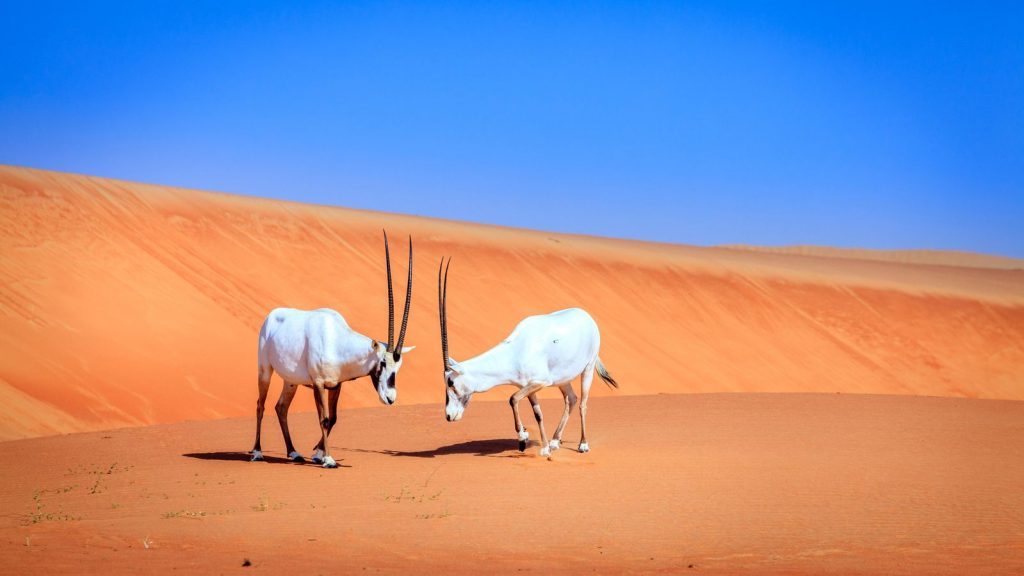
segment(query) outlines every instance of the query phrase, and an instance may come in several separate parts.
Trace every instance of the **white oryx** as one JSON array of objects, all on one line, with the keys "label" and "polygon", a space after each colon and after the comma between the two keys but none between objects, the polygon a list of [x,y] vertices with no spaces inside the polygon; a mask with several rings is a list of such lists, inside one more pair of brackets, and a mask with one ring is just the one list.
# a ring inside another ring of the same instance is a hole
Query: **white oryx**
[{"label": "white oryx", "polygon": [[[581,375],[581,395],[580,410],[582,431],[579,452],[589,452],[586,436],[587,401],[595,370],[608,385],[617,388],[618,384],[610,375],[599,358],[600,334],[594,319],[584,309],[572,308],[542,315],[528,317],[521,321],[507,338],[486,352],[460,363],[448,356],[446,301],[448,268],[441,259],[445,277],[442,285],[442,270],[439,266],[439,310],[446,393],[445,411],[448,422],[460,420],[473,393],[483,392],[500,385],[512,385],[520,388],[510,398],[520,450],[524,452],[529,435],[520,417],[518,403],[525,396],[531,402],[541,437],[540,456],[549,456],[552,449],[559,450],[563,431],[577,399],[572,387],[572,380]],[[564,398],[565,405],[561,420],[550,443],[546,437],[541,410],[536,394],[541,388],[559,386]]]},{"label": "white oryx", "polygon": [[310,311],[282,308],[270,311],[259,332],[258,364],[258,379],[259,393],[256,411],[256,438],[252,453],[252,461],[263,460],[260,441],[262,419],[271,377],[276,370],[285,383],[276,407],[289,458],[302,463],[305,458],[294,449],[287,422],[288,410],[298,386],[312,387],[323,437],[314,450],[313,461],[332,469],[338,465],[329,454],[327,439],[337,419],[337,404],[343,382],[369,375],[381,401],[388,405],[394,404],[397,395],[395,380],[403,361],[401,356],[415,347],[403,347],[411,302],[413,257],[411,237],[409,241],[409,263],[406,302],[398,341],[394,342],[394,304],[388,243],[385,231],[389,317],[388,340],[386,344],[353,331],[339,312],[327,308]]}]

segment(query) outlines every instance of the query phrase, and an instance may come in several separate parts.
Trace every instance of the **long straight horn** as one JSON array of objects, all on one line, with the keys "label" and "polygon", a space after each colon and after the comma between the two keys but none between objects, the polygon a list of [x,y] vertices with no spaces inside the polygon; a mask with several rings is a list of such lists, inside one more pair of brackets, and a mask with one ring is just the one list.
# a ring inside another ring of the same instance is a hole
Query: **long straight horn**
[{"label": "long straight horn", "polygon": [[[440,325],[442,351],[444,368],[446,372],[449,368],[447,338],[445,306],[446,290],[446,283],[442,287],[442,271],[445,267],[444,257],[442,257],[439,267],[438,276],[438,292],[439,306],[438,306]],[[445,273],[448,271],[445,268]]]},{"label": "long straight horn", "polygon": [[402,322],[397,344],[395,350],[400,354],[403,347],[410,310],[413,281],[413,252],[411,236],[409,238],[409,255],[408,272],[407,291],[405,305]]},{"label": "long straight horn", "polygon": [[392,282],[392,276],[390,264],[390,257],[388,239],[385,229],[384,235],[386,258],[388,293],[388,310],[389,314],[388,329],[388,337],[387,348],[389,351],[393,350],[394,338],[394,304]]},{"label": "long straight horn", "polygon": [[448,269],[450,265],[451,259],[450,256],[446,265],[442,258],[442,264],[444,264],[444,276],[443,287],[441,283],[441,271],[439,266],[439,304],[441,320],[442,342],[442,350],[445,370],[447,371],[450,367],[448,348],[447,315],[446,309],[447,289],[447,281]]}]

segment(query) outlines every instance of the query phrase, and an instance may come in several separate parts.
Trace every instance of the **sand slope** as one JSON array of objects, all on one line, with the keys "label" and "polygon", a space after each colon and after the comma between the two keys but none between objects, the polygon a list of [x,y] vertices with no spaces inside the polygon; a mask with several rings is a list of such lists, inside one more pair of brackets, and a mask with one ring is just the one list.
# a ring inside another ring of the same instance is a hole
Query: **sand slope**
[{"label": "sand slope", "polygon": [[1024,261],[1015,258],[955,251],[923,250],[878,250],[839,248],[820,246],[783,246],[769,247],[738,245],[729,245],[722,248],[763,253],[784,254],[832,258],[840,258],[910,264],[938,265],[942,266],[984,268],[1015,270],[1024,269]]},{"label": "sand slope", "polygon": [[[399,404],[442,401],[435,284],[436,264],[441,255],[454,255],[450,293],[451,353],[460,359],[479,353],[506,336],[521,317],[576,305],[589,309],[602,329],[602,359],[623,385],[618,394],[733,391],[848,392],[1024,399],[1024,270],[967,265],[970,255],[955,254],[949,264],[923,264],[665,245],[553,234],[298,204],[0,166],[0,439],[168,422],[250,415],[255,397],[256,333],[265,314],[276,306],[337,308],[358,331],[386,338],[386,303],[381,228],[386,227],[396,241],[396,275],[404,276],[402,237],[411,233],[416,239],[415,295],[407,344],[418,345],[399,377]],[[365,380],[346,386],[342,401],[348,407],[378,403]],[[295,409],[312,410],[310,395],[303,393]]]},{"label": "sand slope", "polygon": [[[580,428],[575,416],[568,429],[566,446],[549,461],[516,451],[505,402],[474,403],[461,423],[445,423],[439,407],[426,405],[348,410],[330,442],[343,468],[332,470],[283,462],[281,436],[273,430],[265,443],[271,462],[246,462],[252,420],[204,421],[0,443],[0,555],[0,573],[166,573],[174,569],[203,573],[375,573],[461,573],[600,573],[823,574],[1015,574],[1024,566],[1024,402],[887,396],[722,394],[642,396],[594,399],[588,428],[593,451],[585,456],[574,452]],[[293,417],[293,431],[302,447],[312,446],[317,433],[312,415]],[[558,402],[544,401],[546,415],[558,414]]]}]

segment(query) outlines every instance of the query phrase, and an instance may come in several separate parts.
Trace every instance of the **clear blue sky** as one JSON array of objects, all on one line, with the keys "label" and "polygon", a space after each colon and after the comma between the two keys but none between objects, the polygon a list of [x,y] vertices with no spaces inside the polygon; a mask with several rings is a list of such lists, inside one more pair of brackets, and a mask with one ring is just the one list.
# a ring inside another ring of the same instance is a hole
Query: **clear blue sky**
[{"label": "clear blue sky", "polygon": [[0,163],[320,203],[562,231],[704,245],[730,243],[960,249],[1024,257],[1024,2],[907,3],[893,2],[466,3],[200,2],[31,2],[0,6]]}]

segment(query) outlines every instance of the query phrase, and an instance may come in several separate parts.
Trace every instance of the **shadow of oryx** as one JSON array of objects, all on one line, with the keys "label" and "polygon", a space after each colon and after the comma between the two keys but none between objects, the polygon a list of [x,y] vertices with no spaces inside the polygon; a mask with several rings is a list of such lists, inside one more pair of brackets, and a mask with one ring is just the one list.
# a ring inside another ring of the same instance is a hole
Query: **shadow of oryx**
[{"label": "shadow of oryx", "polygon": [[[234,461],[242,461],[247,462],[251,461],[251,452],[233,452],[211,452],[189,453],[182,454],[183,457],[205,460]],[[312,463],[309,461],[301,462],[282,457],[265,456],[263,461],[274,464],[284,464],[299,465]],[[339,463],[339,467],[351,468],[351,466]]]},{"label": "shadow of oryx", "polygon": [[[485,457],[507,457],[511,456],[518,457],[520,454],[517,440],[505,438],[500,439],[474,440],[457,443],[432,449],[417,451],[387,450],[372,450],[353,448],[341,448],[345,451],[373,453],[399,457],[430,458],[449,455],[468,454]],[[514,454],[506,454],[510,452]]]}]

